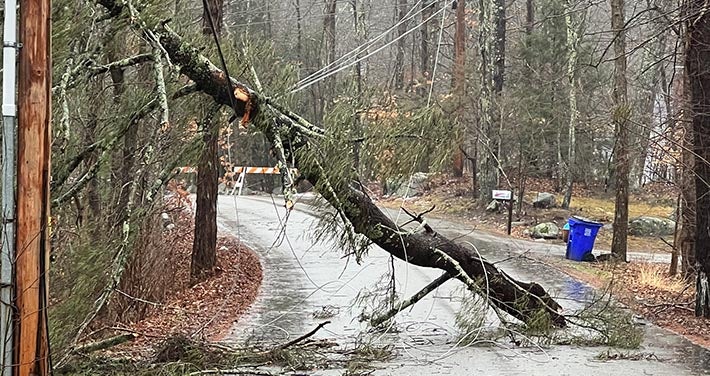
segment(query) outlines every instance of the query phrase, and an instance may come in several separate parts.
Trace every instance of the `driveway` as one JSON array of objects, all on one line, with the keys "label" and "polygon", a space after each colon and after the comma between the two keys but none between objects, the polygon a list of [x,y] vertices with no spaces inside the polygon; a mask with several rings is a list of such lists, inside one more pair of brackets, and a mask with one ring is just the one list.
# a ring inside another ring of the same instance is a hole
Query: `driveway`
[{"label": "driveway", "polygon": [[[227,341],[257,341],[268,344],[281,343],[306,333],[325,320],[332,321],[316,334],[316,338],[329,338],[346,347],[367,341],[377,344],[393,344],[398,355],[391,361],[378,365],[375,375],[445,374],[450,375],[484,374],[489,375],[688,375],[705,374],[710,366],[710,353],[680,337],[653,325],[642,325],[645,332],[642,348],[631,353],[643,353],[650,359],[599,361],[596,356],[608,350],[602,347],[556,346],[546,348],[518,347],[508,341],[482,341],[474,346],[457,346],[460,331],[455,322],[465,293],[458,281],[449,281],[417,304],[396,316],[398,334],[368,334],[368,326],[357,319],[372,301],[369,296],[387,294],[393,282],[400,297],[409,296],[440,275],[440,271],[408,265],[373,245],[360,265],[351,257],[344,257],[342,248],[335,239],[315,240],[318,217],[314,208],[301,201],[286,219],[282,198],[263,196],[219,196],[218,219],[221,230],[237,236],[260,255],[265,275],[260,296],[252,308],[232,329]],[[494,236],[446,221],[430,220],[434,229],[460,242],[470,242],[490,261],[499,261],[503,269],[516,278],[536,281],[553,293],[567,310],[578,308],[593,291],[589,286],[527,258],[515,257],[526,251],[563,255],[565,247]],[[318,370],[309,375],[342,375],[342,370]],[[388,209],[387,213],[396,218],[397,212]]]}]

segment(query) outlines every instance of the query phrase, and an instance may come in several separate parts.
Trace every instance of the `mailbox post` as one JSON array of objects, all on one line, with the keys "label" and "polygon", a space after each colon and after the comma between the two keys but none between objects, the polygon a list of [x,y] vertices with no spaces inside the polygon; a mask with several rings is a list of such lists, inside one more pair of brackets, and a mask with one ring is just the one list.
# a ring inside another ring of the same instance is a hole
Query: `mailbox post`
[{"label": "mailbox post", "polygon": [[512,230],[512,218],[513,206],[514,202],[512,190],[493,190],[492,195],[493,199],[499,200],[503,200],[508,201],[508,211],[507,230],[507,234],[510,235]]}]

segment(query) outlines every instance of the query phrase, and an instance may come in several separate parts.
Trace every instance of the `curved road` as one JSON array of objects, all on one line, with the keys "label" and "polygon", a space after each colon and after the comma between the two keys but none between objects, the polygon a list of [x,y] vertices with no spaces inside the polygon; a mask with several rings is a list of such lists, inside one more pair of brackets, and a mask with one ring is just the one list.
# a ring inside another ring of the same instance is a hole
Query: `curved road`
[{"label": "curved road", "polygon": [[[372,309],[372,294],[386,294],[391,283],[390,270],[394,264],[396,290],[400,297],[411,295],[439,275],[440,271],[412,266],[398,260],[392,262],[388,254],[374,245],[359,266],[353,257],[343,257],[344,251],[335,239],[314,240],[318,218],[314,208],[301,201],[286,219],[283,198],[263,196],[220,196],[218,204],[218,221],[221,229],[237,236],[259,254],[265,272],[259,300],[232,330],[228,340],[282,343],[309,331],[325,320],[332,321],[316,334],[316,338],[330,338],[345,346],[365,341],[395,345],[398,356],[375,371],[376,375],[444,374],[453,375],[584,375],[588,374],[619,375],[688,375],[705,374],[710,364],[710,356],[707,351],[653,325],[645,325],[645,340],[639,352],[654,355],[652,360],[618,360],[603,362],[596,360],[597,355],[608,349],[599,347],[556,346],[544,349],[520,348],[504,341],[469,347],[455,347],[459,334],[455,319],[464,293],[459,281],[450,281],[411,308],[399,314],[396,319],[398,334],[367,333],[368,326],[358,321],[361,312]],[[506,260],[500,265],[514,277],[538,282],[557,296],[566,308],[574,309],[593,292],[589,287],[563,274],[525,258],[514,257],[526,250],[545,252],[545,247],[479,233],[460,225],[444,221],[431,221],[436,230],[461,242],[472,242],[488,260]],[[343,370],[314,372],[319,375],[341,374]],[[558,252],[548,246],[547,252]],[[395,218],[396,211],[388,211]]]}]

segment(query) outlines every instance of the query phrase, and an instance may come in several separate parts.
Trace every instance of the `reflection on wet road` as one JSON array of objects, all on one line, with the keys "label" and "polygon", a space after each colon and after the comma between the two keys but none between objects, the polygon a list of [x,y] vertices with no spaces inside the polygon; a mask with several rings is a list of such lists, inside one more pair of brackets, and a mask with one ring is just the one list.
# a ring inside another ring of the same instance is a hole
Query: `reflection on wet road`
[{"label": "reflection on wet road", "polygon": [[[233,341],[255,340],[271,343],[280,343],[306,333],[325,320],[332,321],[315,337],[333,339],[341,343],[354,343],[369,328],[357,319],[363,311],[364,291],[387,291],[392,263],[389,255],[374,245],[361,265],[356,264],[354,258],[344,258],[337,241],[313,242],[313,236],[317,219],[307,204],[299,204],[286,221],[282,200],[278,198],[220,196],[217,215],[221,229],[235,234],[259,254],[264,270],[264,280],[259,298],[248,314],[237,322],[228,338]],[[546,349],[518,348],[508,343],[495,343],[488,346],[455,347],[459,334],[454,321],[464,293],[458,281],[449,281],[417,304],[398,315],[396,321],[401,333],[384,337],[377,334],[368,335],[371,340],[395,343],[399,356],[376,371],[377,375],[443,374],[456,375],[484,374],[491,375],[583,375],[591,374],[616,375],[686,375],[703,374],[709,358],[708,352],[652,325],[646,325],[646,336],[641,351],[653,354],[662,361],[639,360],[596,361],[595,356],[607,349],[569,346],[556,346]],[[479,233],[449,222],[430,221],[433,227],[449,237],[474,244],[482,255],[493,261],[505,260],[500,264],[511,276],[524,280],[535,280],[558,297],[565,308],[577,309],[592,291],[588,286],[565,275],[526,258],[513,257],[529,249],[528,244]],[[439,275],[440,271],[412,266],[394,259],[396,291],[403,296],[410,296]],[[315,374],[339,374],[343,372],[323,371]],[[390,211],[395,218],[398,212]]]}]

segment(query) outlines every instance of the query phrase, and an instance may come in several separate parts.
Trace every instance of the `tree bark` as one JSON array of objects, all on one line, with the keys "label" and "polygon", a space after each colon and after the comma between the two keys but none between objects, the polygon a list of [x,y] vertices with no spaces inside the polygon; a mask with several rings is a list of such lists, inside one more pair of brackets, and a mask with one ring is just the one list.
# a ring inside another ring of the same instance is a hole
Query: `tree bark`
[{"label": "tree bark", "polygon": [[[693,126],[692,119],[687,118],[689,111],[683,111],[683,117],[680,122],[683,130],[683,136],[681,146],[681,170],[677,176],[680,181],[679,184],[681,195],[679,215],[677,219],[679,224],[679,228],[676,234],[676,241],[675,243],[682,260],[681,265],[681,273],[684,278],[689,278],[695,273],[696,267],[695,241],[696,231],[696,191],[694,171],[695,161],[695,156],[693,150]],[[689,97],[688,96],[689,85],[686,74],[683,81],[683,95],[680,101],[685,106]]]},{"label": "tree bark", "polygon": [[613,93],[614,107],[612,118],[615,128],[616,149],[614,156],[615,175],[616,181],[615,211],[611,252],[615,259],[625,261],[627,257],[628,209],[628,193],[630,165],[629,156],[629,141],[628,122],[630,115],[630,109],[627,97],[627,81],[626,74],[627,66],[625,34],[624,0],[611,0],[612,19],[611,26],[615,38],[613,47],[615,55],[614,84]]},{"label": "tree bark", "polygon": [[429,48],[430,40],[429,21],[425,21],[430,19],[434,12],[434,8],[435,2],[428,0],[424,0],[422,3],[422,10],[421,15],[423,23],[420,28],[420,65],[421,85],[419,88],[418,92],[422,95],[427,92],[426,88],[428,87],[429,81],[431,78],[431,64],[432,57]]},{"label": "tree bark", "polygon": [[505,68],[506,17],[505,12],[505,0],[480,0],[480,38],[481,72],[482,77],[481,92],[479,99],[481,132],[486,139],[483,140],[479,197],[486,203],[492,199],[492,190],[497,188],[499,171],[498,153],[500,145],[500,129],[502,122],[500,114],[500,101],[503,89]]},{"label": "tree bark", "polygon": [[698,264],[696,290],[695,315],[710,318],[710,184],[710,166],[708,162],[710,158],[710,98],[707,94],[710,89],[710,71],[706,68],[710,62],[710,16],[704,11],[705,1],[701,0],[692,0],[687,3],[687,18],[686,25],[687,31],[685,68],[688,76],[690,98],[689,99],[694,137],[694,150],[696,157],[694,168],[695,174],[696,200],[696,231],[695,236],[696,260]]},{"label": "tree bark", "polygon": [[[219,170],[218,149],[219,129],[218,122],[213,123],[219,109],[210,109],[205,112],[201,125],[203,133],[203,147],[198,164],[195,223],[193,246],[191,257],[191,277],[194,282],[198,280],[216,265],[216,248],[217,236],[216,211],[218,195],[218,178]],[[222,13],[223,0],[206,0],[209,8],[205,8],[203,14],[203,34],[211,34],[213,26],[217,37],[221,36]]]},{"label": "tree bark", "polygon": [[223,0],[206,0],[207,6],[210,8],[203,8],[202,24],[203,34],[208,35],[212,35],[212,27],[210,23],[210,17],[213,24],[215,33],[218,35],[222,35],[223,17]]},{"label": "tree bark", "polygon": [[578,49],[581,42],[580,35],[582,32],[581,28],[585,18],[586,13],[586,9],[575,12],[574,5],[570,0],[566,0],[565,7],[566,40],[568,57],[567,62],[567,78],[569,86],[568,107],[569,114],[568,133],[568,141],[567,160],[564,164],[565,190],[564,198],[562,204],[562,209],[569,209],[571,200],[576,170],[576,128],[579,121],[579,112],[577,104],[577,87],[578,83],[577,75]]},{"label": "tree bark", "polygon": [[191,278],[196,281],[216,265],[217,220],[218,172],[219,159],[217,155],[219,132],[219,127],[214,118],[218,111],[217,109],[206,110],[205,116],[202,120],[201,125],[203,129],[203,150],[198,164],[195,224],[193,247],[191,258]]},{"label": "tree bark", "polygon": [[[407,38],[402,36],[408,31],[408,22],[402,22],[397,29],[399,38],[396,45],[395,63],[394,66],[393,85],[396,90],[400,90],[403,89],[405,80],[404,71],[404,63],[406,44]],[[403,20],[407,14],[408,2],[407,0],[395,0],[397,5],[396,12],[398,21]]]},{"label": "tree bark", "polygon": [[526,25],[525,23],[526,34],[531,35],[534,29],[534,17],[535,13],[534,4],[533,0],[526,0]]},{"label": "tree bark", "polygon": [[[636,135],[632,144],[636,145],[634,149],[630,178],[631,189],[635,190],[641,187],[644,182],[644,171],[652,132],[655,126],[654,115],[656,107],[656,101],[660,88],[667,85],[666,64],[657,60],[666,55],[667,36],[665,30],[667,26],[665,20],[652,22],[654,26],[651,30],[656,36],[654,42],[648,44],[652,47],[644,51],[641,67],[651,66],[644,75],[645,94],[642,107],[644,114],[641,124],[634,127]],[[672,107],[670,103],[672,97],[665,95],[666,115],[670,118],[666,125],[670,129],[674,129],[671,112]],[[646,2],[650,8],[653,5],[650,0]]]},{"label": "tree bark", "polygon": [[[357,44],[362,45],[367,38],[366,35],[366,26],[363,21],[364,11],[359,9],[358,4],[358,0],[352,0],[353,20],[357,38]],[[363,99],[363,89],[364,81],[362,69],[362,61],[360,60],[366,51],[362,51],[357,56],[358,61],[355,65],[355,70],[357,94],[358,100]],[[353,119],[351,133],[353,139],[359,139],[363,132],[362,119],[360,114],[356,111]],[[359,174],[360,170],[360,142],[353,142],[352,146],[353,160],[353,167]]]},{"label": "tree bark", "polygon": [[[325,56],[324,61],[328,65],[335,61],[336,49],[336,22],[337,0],[325,0],[325,5],[323,23],[324,45]],[[335,93],[336,75],[332,75],[324,80],[325,92],[322,99],[326,98],[333,98]]]},{"label": "tree bark", "polygon": [[692,116],[688,107],[690,87],[687,74],[683,74],[681,79],[674,82],[673,87],[670,87],[664,70],[661,70],[661,80],[660,85],[665,98],[666,115],[669,129],[675,129],[679,127],[682,133],[680,143],[680,165],[675,180],[680,192],[676,221],[677,227],[674,240],[675,252],[680,258],[680,270],[683,278],[688,279],[694,275],[696,266],[695,257],[695,208],[696,204],[694,166],[695,158],[693,151],[693,129]]},{"label": "tree bark", "polygon": [[458,127],[464,129],[461,133],[461,140],[454,145],[453,156],[453,177],[462,177],[464,168],[464,156],[462,151],[465,146],[464,138],[468,137],[465,124],[464,117],[465,113],[464,109],[465,93],[465,52],[466,34],[465,11],[465,0],[458,0],[455,12],[456,18],[456,25],[454,39],[454,49],[455,53],[454,60],[452,90],[457,102],[456,117]]},{"label": "tree bark", "polygon": [[299,63],[303,63],[303,40],[302,21],[301,8],[300,4],[300,0],[294,0],[294,9],[296,13],[297,37],[297,54]]}]

